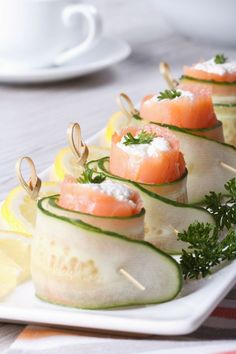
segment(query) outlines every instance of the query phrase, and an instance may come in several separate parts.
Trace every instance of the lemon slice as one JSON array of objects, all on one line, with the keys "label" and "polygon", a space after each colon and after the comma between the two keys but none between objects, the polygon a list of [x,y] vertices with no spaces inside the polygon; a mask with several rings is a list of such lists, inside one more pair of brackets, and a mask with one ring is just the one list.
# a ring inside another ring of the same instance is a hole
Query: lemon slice
[{"label": "lemon slice", "polygon": [[0,299],[4,298],[7,295],[17,286],[19,276],[20,276],[22,270],[20,266],[16,264],[13,260],[0,250]]},{"label": "lemon slice", "polygon": [[124,116],[122,112],[119,111],[119,112],[114,113],[110,118],[107,124],[105,131],[105,142],[107,146],[110,146],[112,137],[115,131],[119,133],[122,129],[126,127],[130,124],[130,120],[128,117]]},{"label": "lemon slice", "polygon": [[[79,177],[82,171],[82,167],[78,165],[76,158],[71,151],[69,147],[65,147],[60,150],[56,156],[51,177],[51,179],[60,181],[63,180],[65,175],[71,175],[75,177]],[[108,156],[109,156],[110,152],[108,148],[103,147],[99,146],[88,146],[89,150],[88,162],[89,161],[96,160],[103,157]]]},{"label": "lemon slice", "polygon": [[[1,223],[3,227],[9,230],[21,232],[31,235],[33,231],[35,223],[36,215],[36,201],[31,199],[25,190],[20,186],[19,186],[10,191],[3,204],[1,210]],[[59,184],[55,182],[43,182],[41,188],[40,193],[40,197],[48,196],[59,193]]]},{"label": "lemon slice", "polygon": [[31,240],[26,234],[8,231],[4,230],[0,230],[0,252],[3,253],[13,261],[17,264],[21,271],[17,279],[17,283],[27,280],[30,276],[30,260],[31,244]]}]

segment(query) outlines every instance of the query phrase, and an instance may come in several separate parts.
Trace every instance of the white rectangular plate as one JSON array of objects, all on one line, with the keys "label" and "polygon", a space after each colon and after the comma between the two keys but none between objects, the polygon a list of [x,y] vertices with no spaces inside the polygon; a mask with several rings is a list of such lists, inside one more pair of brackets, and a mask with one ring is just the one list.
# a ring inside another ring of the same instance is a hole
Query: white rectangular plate
[{"label": "white rectangular plate", "polygon": [[[35,297],[32,281],[21,285],[8,297],[4,301],[0,303],[0,321],[47,324],[74,327],[110,330],[163,335],[180,335],[190,333],[198,328],[233,286],[236,280],[236,260],[213,275],[205,279],[198,281],[190,281],[186,284],[180,296],[176,299],[164,304],[106,310],[82,310],[52,305],[41,301]],[[99,144],[103,132],[100,132],[88,140],[88,144]],[[49,169],[42,174],[43,179],[47,179],[50,171]]]}]

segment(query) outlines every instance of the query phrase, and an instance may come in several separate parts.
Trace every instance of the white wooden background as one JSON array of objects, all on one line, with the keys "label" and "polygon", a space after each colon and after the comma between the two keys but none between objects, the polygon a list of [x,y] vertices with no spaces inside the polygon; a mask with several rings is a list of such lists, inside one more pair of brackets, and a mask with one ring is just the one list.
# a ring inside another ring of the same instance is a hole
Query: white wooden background
[{"label": "white wooden background", "polygon": [[[222,52],[222,48],[214,48],[192,42],[179,36],[167,25],[153,5],[153,0],[93,0],[89,1],[97,6],[101,13],[104,20],[104,34],[126,39],[132,47],[132,54],[127,60],[113,67],[99,73],[61,83],[54,84],[26,86],[0,85],[0,200],[4,198],[7,193],[16,183],[14,172],[14,165],[17,158],[23,155],[30,155],[35,161],[38,171],[41,171],[51,164],[58,149],[65,145],[66,127],[71,121],[77,121],[81,124],[84,136],[87,137],[96,132],[105,124],[108,118],[116,109],[115,96],[121,91],[125,91],[136,101],[146,94],[151,93],[164,88],[164,83],[158,71],[158,65],[161,60],[167,60],[172,66],[176,76],[180,75],[183,63],[192,63],[201,58],[207,58],[217,53]],[[19,325],[0,324],[0,352],[6,349],[23,327]],[[225,50],[226,56],[236,57],[236,51]]]}]

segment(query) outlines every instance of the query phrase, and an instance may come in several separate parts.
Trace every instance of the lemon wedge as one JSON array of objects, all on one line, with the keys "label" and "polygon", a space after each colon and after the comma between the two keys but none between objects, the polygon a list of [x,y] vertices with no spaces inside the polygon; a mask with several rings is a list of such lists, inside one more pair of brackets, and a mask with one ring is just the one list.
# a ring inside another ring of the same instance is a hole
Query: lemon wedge
[{"label": "lemon wedge", "polygon": [[0,251],[0,299],[4,298],[7,295],[17,286],[19,275],[20,277],[21,271],[21,267],[14,262],[11,258],[7,256],[4,252]]},{"label": "lemon wedge", "polygon": [[[59,181],[63,180],[65,175],[71,175],[75,177],[79,177],[82,171],[82,167],[78,165],[76,158],[71,151],[69,147],[65,147],[60,150],[56,156],[51,177],[52,180],[55,180]],[[88,162],[89,161],[96,160],[103,157],[108,156],[109,156],[110,152],[108,148],[107,148],[100,146],[90,145],[92,146],[88,146],[89,150]]]},{"label": "lemon wedge", "polygon": [[119,132],[118,133],[124,128],[127,127],[130,123],[130,119],[123,114],[123,113],[119,111],[113,114],[108,121],[105,131],[105,142],[107,146],[110,146],[111,142],[112,136],[115,132]]},{"label": "lemon wedge", "polygon": [[[5,256],[10,258],[18,267],[21,271],[17,278],[17,283],[22,282],[26,280],[30,277],[30,260],[31,244],[31,240],[27,234],[20,233],[3,230],[0,230],[0,257],[3,252]],[[0,261],[1,263],[1,258]]]},{"label": "lemon wedge", "polygon": [[[3,203],[1,210],[1,224],[4,228],[9,230],[21,232],[31,235],[33,231],[35,223],[36,215],[36,201],[31,199],[25,190],[20,186],[19,186],[10,191]],[[59,192],[59,184],[55,182],[43,182],[41,188],[40,193],[40,197],[56,194]]]}]

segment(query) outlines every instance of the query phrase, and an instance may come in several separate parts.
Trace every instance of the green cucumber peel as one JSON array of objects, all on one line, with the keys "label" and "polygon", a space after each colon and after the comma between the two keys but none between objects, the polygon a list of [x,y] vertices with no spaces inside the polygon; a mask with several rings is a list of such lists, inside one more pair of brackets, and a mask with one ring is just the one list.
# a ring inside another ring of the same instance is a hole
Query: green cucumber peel
[{"label": "green cucumber peel", "polygon": [[184,75],[182,75],[179,80],[181,81],[182,80],[187,80],[194,81],[202,83],[213,84],[222,86],[226,85],[228,86],[232,86],[236,85],[236,81],[232,82],[221,82],[213,80],[207,80],[199,79]]},{"label": "green cucumber peel", "polygon": [[93,218],[112,219],[121,220],[134,219],[144,215],[145,214],[145,210],[143,207],[139,213],[129,216],[100,216],[87,213],[84,213],[79,211],[69,210],[58,205],[57,201],[59,196],[60,195],[53,195],[48,202],[48,204],[54,208],[64,211],[70,212],[70,211],[74,214],[78,215],[79,218],[79,215],[85,215],[95,217]]},{"label": "green cucumber peel", "polygon": [[[163,300],[152,301],[148,300],[140,301],[140,299],[136,301],[128,302],[124,301],[117,304],[115,303],[109,304],[108,306],[104,305],[95,306],[97,304],[90,306],[73,306],[78,308],[97,309],[105,309],[118,307],[125,306],[130,306],[162,303],[174,299],[178,295],[182,288],[183,284],[183,279],[181,266],[170,256],[161,250],[155,247],[149,243],[145,241],[141,240],[134,240],[119,234],[115,232],[105,231],[99,228],[85,223],[79,220],[74,220],[70,218],[56,215],[47,209],[48,202],[50,201],[51,197],[45,197],[39,201],[37,205],[39,212],[46,217],[49,217],[60,222],[65,223],[89,232],[89,237],[96,237],[96,235],[101,235],[98,237],[114,238],[117,240],[122,242],[122,247],[127,247],[124,243],[128,243],[132,245],[137,245],[141,247],[145,247],[150,252],[154,252],[154,256],[161,257],[163,265],[166,261],[170,265],[175,273],[176,285],[173,290],[173,293]],[[46,297],[37,295],[40,299],[57,304],[62,304],[58,301],[52,301]],[[76,237],[76,234],[73,235]]]},{"label": "green cucumber peel", "polygon": [[[172,205],[176,207],[187,208],[192,208],[205,212],[210,215],[210,213],[205,209],[195,204],[193,204],[187,203],[189,204],[180,203],[157,194],[144,188],[142,184],[129,180],[127,181],[131,184],[132,184],[138,189],[144,193],[155,199],[157,199],[165,203]],[[109,162],[109,157],[105,157],[98,160],[97,159],[97,164],[100,170],[110,178],[113,179],[118,180],[122,182],[124,179],[120,177],[113,175],[108,171],[107,170],[104,165],[107,162]],[[215,220],[212,218],[213,222]]]}]

